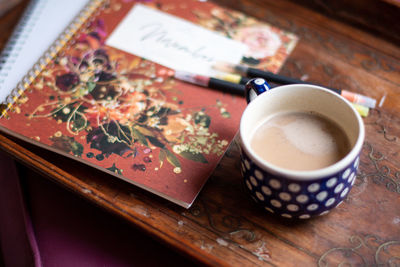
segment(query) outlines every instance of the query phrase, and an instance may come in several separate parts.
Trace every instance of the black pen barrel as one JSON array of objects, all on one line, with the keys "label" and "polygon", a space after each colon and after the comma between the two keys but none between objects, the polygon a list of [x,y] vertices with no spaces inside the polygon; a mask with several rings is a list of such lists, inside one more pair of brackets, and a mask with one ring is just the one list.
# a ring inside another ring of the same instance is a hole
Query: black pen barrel
[{"label": "black pen barrel", "polygon": [[248,81],[252,79],[252,78],[245,77],[241,77],[240,81],[238,82],[241,84],[245,85]]},{"label": "black pen barrel", "polygon": [[264,71],[252,68],[247,69],[247,75],[254,78],[258,77],[263,78],[268,81],[280,84],[299,84],[299,83],[303,84],[307,84],[306,82],[296,79],[271,73],[272,72]]},{"label": "black pen barrel", "polygon": [[[267,71],[264,71],[252,68],[247,69],[247,75],[252,77],[254,78],[258,77],[263,78],[268,82],[272,82],[283,85],[292,84],[303,84],[316,85],[316,84],[305,82],[301,80],[296,79],[272,73]],[[326,88],[335,92],[341,95],[341,91],[342,90],[333,88],[325,87]]]},{"label": "black pen barrel", "polygon": [[244,88],[245,88],[243,84],[232,83],[230,82],[214,78],[210,78],[209,82],[208,87],[218,90],[234,94],[244,95]]}]

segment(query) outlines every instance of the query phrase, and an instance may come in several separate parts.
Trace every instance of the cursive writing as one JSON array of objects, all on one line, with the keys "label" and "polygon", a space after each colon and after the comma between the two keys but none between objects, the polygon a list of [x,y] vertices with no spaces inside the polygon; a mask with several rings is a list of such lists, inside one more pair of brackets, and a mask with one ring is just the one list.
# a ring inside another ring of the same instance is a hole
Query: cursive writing
[{"label": "cursive writing", "polygon": [[191,47],[187,45],[183,44],[177,40],[171,37],[168,31],[163,27],[162,23],[155,22],[155,23],[146,24],[139,29],[143,34],[140,39],[141,42],[147,42],[151,41],[166,48],[173,49],[180,52],[192,57],[192,58],[202,60],[208,62],[213,62],[214,58],[204,53],[205,47],[204,45]]}]

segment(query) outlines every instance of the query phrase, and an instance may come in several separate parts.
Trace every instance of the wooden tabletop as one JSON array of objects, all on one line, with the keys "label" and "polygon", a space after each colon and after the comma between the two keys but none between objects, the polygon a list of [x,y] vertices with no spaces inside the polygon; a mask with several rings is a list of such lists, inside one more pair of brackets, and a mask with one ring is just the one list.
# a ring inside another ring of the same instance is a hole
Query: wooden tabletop
[{"label": "wooden tabletop", "polygon": [[[281,28],[295,33],[300,37],[300,41],[281,70],[281,74],[328,86],[345,89],[373,97],[378,100],[379,106],[365,118],[366,138],[361,157],[360,171],[354,186],[344,203],[327,215],[304,221],[292,221],[275,218],[256,206],[245,191],[240,173],[239,155],[236,143],[232,144],[192,207],[186,210],[106,174],[64,157],[4,135],[0,135],[0,148],[19,161],[86,199],[125,219],[149,235],[201,263],[209,265],[244,266],[340,266],[346,264],[357,266],[400,266],[400,67],[400,48],[397,38],[387,38],[387,32],[379,34],[380,26],[363,27],[352,13],[340,13],[333,16],[329,12],[321,13],[316,9],[306,8],[298,3],[308,1],[240,0],[236,1],[218,0],[219,4],[242,11]],[[0,19],[0,41],[2,48],[28,2],[24,1]]]}]

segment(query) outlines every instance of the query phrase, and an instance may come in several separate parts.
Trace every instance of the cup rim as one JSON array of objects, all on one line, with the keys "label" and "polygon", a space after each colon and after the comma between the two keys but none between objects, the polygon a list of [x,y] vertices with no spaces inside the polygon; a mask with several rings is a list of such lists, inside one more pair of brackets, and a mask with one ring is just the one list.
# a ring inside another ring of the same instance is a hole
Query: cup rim
[{"label": "cup rim", "polygon": [[[338,94],[330,90],[316,85],[300,84],[293,84],[291,85],[283,85],[263,93],[250,102],[243,112],[240,122],[239,133],[242,149],[244,149],[248,157],[250,157],[259,167],[268,172],[278,176],[285,177],[295,180],[302,181],[311,181],[331,176],[342,170],[343,170],[355,160],[361,151],[364,142],[365,134],[364,124],[360,115],[347,99],[344,98]],[[326,92],[339,99],[345,103],[351,110],[357,121],[359,133],[356,142],[350,152],[343,158],[337,162],[327,167],[310,171],[294,170],[286,169],[272,164],[262,159],[252,150],[248,140],[243,139],[243,134],[244,130],[243,121],[245,116],[253,106],[260,102],[272,92],[276,90],[290,90],[294,87],[303,87],[312,88]]]}]

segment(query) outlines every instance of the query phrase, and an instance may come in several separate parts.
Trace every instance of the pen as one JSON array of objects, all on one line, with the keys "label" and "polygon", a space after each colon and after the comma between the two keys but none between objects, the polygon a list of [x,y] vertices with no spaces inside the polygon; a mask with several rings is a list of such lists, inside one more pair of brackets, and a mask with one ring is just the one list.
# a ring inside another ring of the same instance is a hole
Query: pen
[{"label": "pen", "polygon": [[227,81],[234,83],[242,84],[245,85],[251,78],[241,76],[237,74],[229,73],[226,73],[222,74],[218,74],[217,73],[216,78]]},{"label": "pen", "polygon": [[[224,75],[218,75],[221,79],[239,83],[246,84],[249,79],[248,77],[254,78],[259,77],[263,78],[268,81],[280,84],[312,84],[300,80],[280,75],[274,73],[253,68],[242,65],[238,65],[227,63],[220,62],[214,65],[214,68],[222,71],[229,72],[239,73],[238,77],[233,76],[236,74]],[[376,100],[372,98],[345,90],[325,87],[333,91],[334,91],[348,100],[353,103],[365,106],[369,108],[375,108]],[[247,77],[240,77],[245,76]]]},{"label": "pen", "polygon": [[195,74],[188,72],[184,71],[176,70],[174,76],[177,79],[194,84],[209,88],[227,92],[237,94],[243,95],[244,93],[245,87],[243,84],[235,83],[215,78],[197,74]]},{"label": "pen", "polygon": [[[174,76],[174,78],[190,83],[209,88],[218,90],[230,93],[238,94],[244,96],[245,86],[242,84],[233,82],[220,79],[192,73],[184,71],[176,70]],[[355,103],[352,103],[353,107],[358,111],[360,115],[364,117],[368,116],[369,108],[364,106],[359,105]],[[275,87],[276,86],[271,86],[271,89]]]}]

